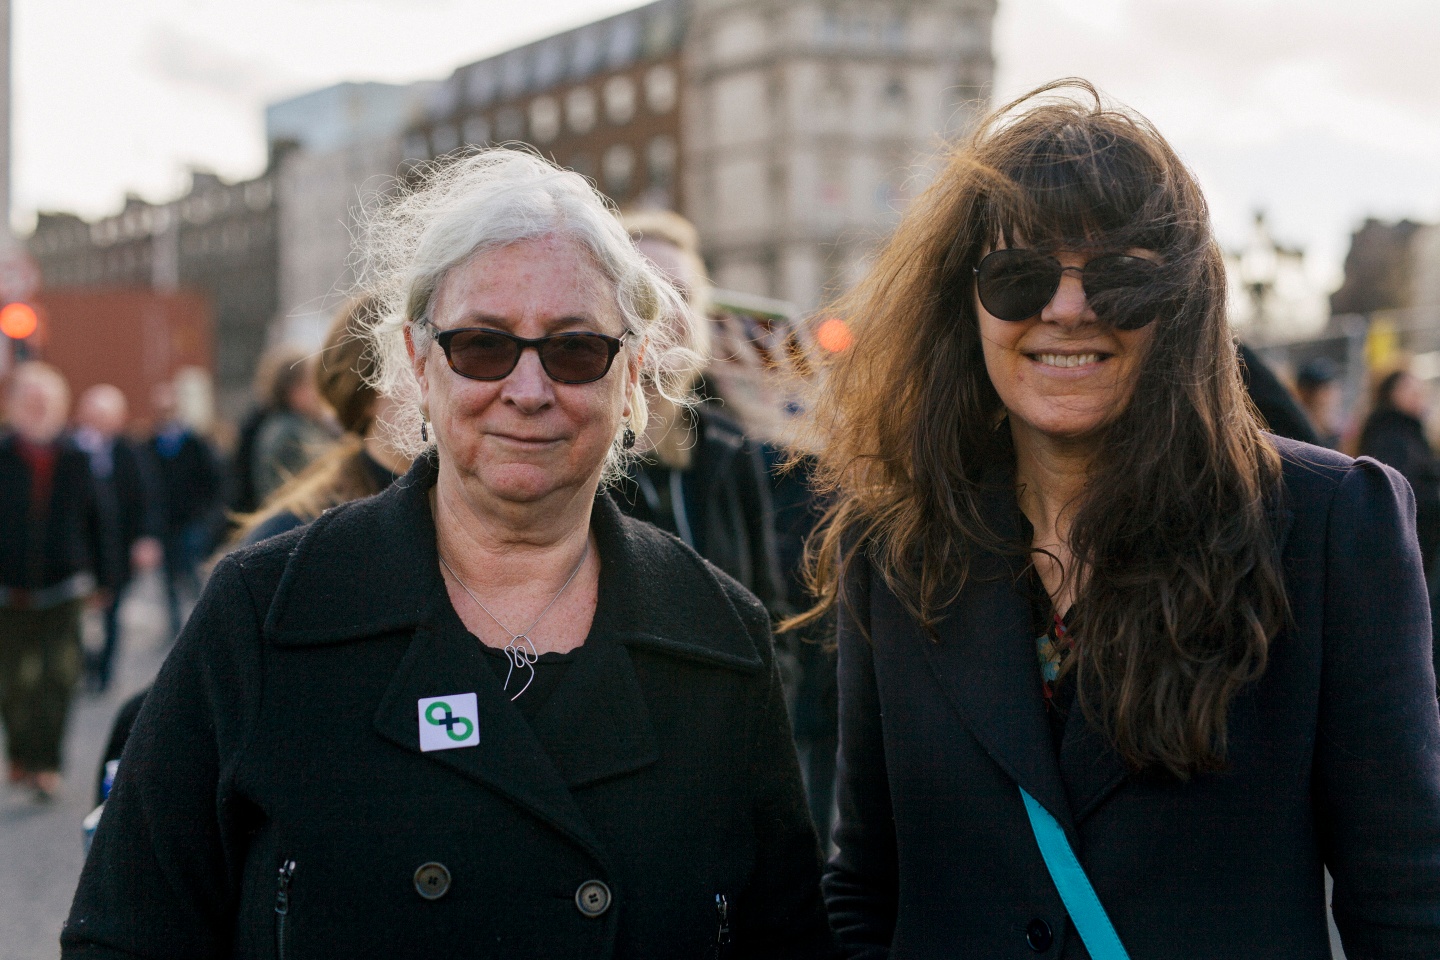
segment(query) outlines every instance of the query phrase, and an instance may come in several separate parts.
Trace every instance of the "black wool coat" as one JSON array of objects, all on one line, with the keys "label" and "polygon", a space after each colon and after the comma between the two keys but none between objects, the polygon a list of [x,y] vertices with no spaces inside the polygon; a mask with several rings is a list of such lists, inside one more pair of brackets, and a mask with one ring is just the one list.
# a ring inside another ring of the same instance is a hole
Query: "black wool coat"
[{"label": "black wool coat", "polygon": [[0,434],[0,585],[13,589],[39,589],[54,586],[81,572],[94,573],[100,564],[102,530],[87,456],[62,437],[56,444],[56,456],[49,501],[43,512],[33,509],[30,471],[20,452],[14,433]]},{"label": "black wool coat", "polygon": [[[1181,782],[1164,774],[1132,772],[1078,708],[1071,711],[1058,752],[1043,702],[1028,593],[1009,560],[983,556],[931,642],[881,581],[862,568],[850,584],[854,613],[841,609],[838,643],[841,704],[838,851],[824,880],[833,926],[847,958],[1086,958],[1035,843],[1018,789],[1022,785],[1060,822],[1131,958],[1329,960],[1323,867],[1334,875],[1334,913],[1349,959],[1440,957],[1440,726],[1430,659],[1429,613],[1413,527],[1413,501],[1403,480],[1387,467],[1273,437],[1284,458],[1284,507],[1276,518],[1293,626],[1273,640],[1265,674],[1232,702],[1227,770]],[[1019,531],[1013,500],[995,519]]]},{"label": "black wool coat", "polygon": [[[691,467],[682,473],[692,546],[708,560],[757,596],[769,611],[781,616],[789,613],[785,585],[778,565],[773,511],[767,469],[759,449],[747,439],[736,424],[704,404],[692,410],[695,435]],[[636,479],[645,466],[637,461],[615,490],[616,501],[627,514],[675,533],[676,521],[672,512],[653,510]]]},{"label": "black wool coat", "polygon": [[[698,958],[711,956],[720,928],[716,899],[726,898],[730,958],[827,956],[831,941],[819,889],[820,855],[803,797],[773,658],[768,618],[755,599],[671,537],[623,516],[604,494],[596,500],[592,527],[602,563],[595,625],[576,659],[535,716],[527,721],[454,613],[440,577],[427,495],[435,470],[425,459],[386,493],[334,509],[310,524],[222,560],[137,719],[61,939],[65,957],[275,957],[337,957]],[[474,692],[478,700],[479,746],[421,752],[417,706],[420,699]]]}]

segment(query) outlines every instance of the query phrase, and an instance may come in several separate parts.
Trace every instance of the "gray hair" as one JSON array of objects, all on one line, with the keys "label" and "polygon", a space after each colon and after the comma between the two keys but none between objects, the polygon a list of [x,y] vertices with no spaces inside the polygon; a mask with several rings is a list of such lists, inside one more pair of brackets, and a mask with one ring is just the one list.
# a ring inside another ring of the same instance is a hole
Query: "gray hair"
[{"label": "gray hair", "polygon": [[[637,250],[610,203],[584,178],[519,149],[493,148],[422,169],[419,187],[403,188],[394,199],[367,214],[362,228],[358,263],[361,289],[378,300],[378,318],[369,333],[377,363],[374,387],[393,401],[397,410],[389,416],[390,442],[411,458],[424,454],[430,446],[421,440],[419,390],[403,337],[408,329],[417,350],[427,349],[434,338],[429,323],[434,298],[449,271],[484,250],[557,235],[579,243],[609,282],[620,315],[642,360],[642,377],[661,395],[680,404],[688,403],[686,386],[702,360],[694,350],[694,318],[674,286]],[[648,415],[643,389],[637,389],[631,399],[632,413],[625,426],[643,435]],[[619,432],[606,459],[604,481],[621,476],[626,455]]]}]

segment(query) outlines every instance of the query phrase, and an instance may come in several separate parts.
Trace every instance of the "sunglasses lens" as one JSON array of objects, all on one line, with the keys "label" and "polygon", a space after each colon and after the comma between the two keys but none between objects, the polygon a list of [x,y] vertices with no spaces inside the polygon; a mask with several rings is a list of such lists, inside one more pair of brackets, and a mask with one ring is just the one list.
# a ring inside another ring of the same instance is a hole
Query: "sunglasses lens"
[{"label": "sunglasses lens", "polygon": [[571,383],[585,383],[600,379],[607,373],[614,355],[607,340],[598,335],[581,333],[557,336],[546,341],[540,348],[540,358],[547,373],[555,380]]},{"label": "sunglasses lens", "polygon": [[1122,329],[1137,329],[1151,322],[1164,305],[1160,292],[1160,266],[1151,260],[1120,254],[1095,257],[1085,265],[1083,279],[1087,300],[1097,316],[1113,326]]},{"label": "sunglasses lens", "polygon": [[520,346],[506,337],[485,331],[459,331],[450,340],[447,355],[451,366],[457,373],[470,378],[488,380],[505,378],[514,368],[519,358]]},{"label": "sunglasses lens", "polygon": [[1014,322],[1025,320],[1041,312],[1057,291],[1062,267],[1056,259],[1029,250],[1008,249],[993,252],[983,258],[978,268],[977,289],[981,303],[990,314],[1002,320]]}]

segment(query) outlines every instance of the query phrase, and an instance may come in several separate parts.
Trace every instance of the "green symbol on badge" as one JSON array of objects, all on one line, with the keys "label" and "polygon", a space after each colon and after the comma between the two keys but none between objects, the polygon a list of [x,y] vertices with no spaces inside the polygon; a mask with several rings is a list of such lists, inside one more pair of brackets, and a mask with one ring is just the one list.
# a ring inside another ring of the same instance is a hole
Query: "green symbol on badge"
[{"label": "green symbol on badge", "polygon": [[[474,731],[474,726],[468,718],[454,716],[449,705],[441,700],[433,703],[426,709],[425,716],[426,721],[432,725],[446,727],[447,736],[454,741],[462,741],[468,739]],[[443,711],[443,718],[436,718],[436,711]],[[457,726],[463,727],[463,733],[456,730]]]}]

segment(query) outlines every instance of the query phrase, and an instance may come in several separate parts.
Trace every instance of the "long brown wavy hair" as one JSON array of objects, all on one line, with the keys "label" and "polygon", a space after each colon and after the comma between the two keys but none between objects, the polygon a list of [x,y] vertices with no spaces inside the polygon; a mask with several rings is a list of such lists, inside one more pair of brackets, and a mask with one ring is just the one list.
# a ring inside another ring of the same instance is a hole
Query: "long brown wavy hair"
[{"label": "long brown wavy hair", "polygon": [[1015,498],[1014,453],[1005,413],[983,362],[972,267],[999,242],[1048,249],[1149,249],[1160,255],[1163,276],[1136,301],[1091,299],[1099,318],[1148,307],[1156,312],[1153,336],[1127,410],[1102,430],[1090,478],[1069,535],[1080,586],[1070,614],[1077,701],[1132,767],[1163,767],[1181,778],[1225,764],[1228,707],[1239,690],[1263,673],[1270,641],[1284,625],[1288,611],[1271,521],[1279,491],[1280,461],[1246,395],[1226,314],[1224,266],[1198,184],[1161,135],[1142,116],[1107,104],[1088,82],[1065,79],[1038,89],[992,114],[953,152],[935,182],[914,202],[864,280],[832,307],[850,326],[854,344],[830,364],[811,412],[821,491],[835,499],[808,552],[808,576],[819,602],[803,619],[815,619],[843,602],[848,569],[863,556],[929,635],[971,575],[971,560],[985,552],[1027,558],[1033,547],[996,531],[995,497]]}]

